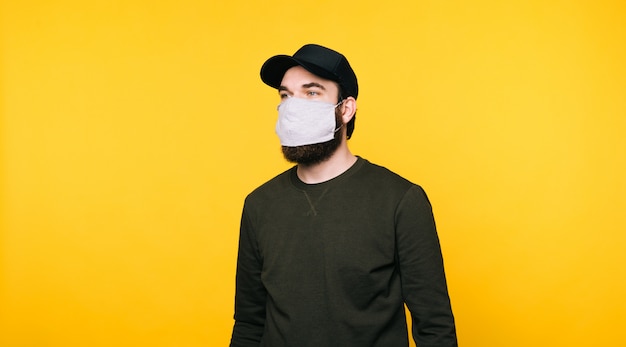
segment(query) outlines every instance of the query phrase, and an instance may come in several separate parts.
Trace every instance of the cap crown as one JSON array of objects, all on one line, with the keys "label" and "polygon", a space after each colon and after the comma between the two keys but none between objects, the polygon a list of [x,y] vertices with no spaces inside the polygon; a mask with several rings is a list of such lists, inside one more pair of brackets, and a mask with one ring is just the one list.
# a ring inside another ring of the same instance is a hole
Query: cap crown
[{"label": "cap crown", "polygon": [[263,65],[261,69],[261,78],[263,82],[274,88],[278,88],[286,71],[291,67],[299,65],[317,76],[337,82],[340,86],[343,92],[343,97],[352,96],[357,99],[358,93],[358,84],[356,76],[347,59],[340,53],[328,48],[314,44],[307,44],[300,48],[293,56],[283,55],[277,55],[267,60]]}]

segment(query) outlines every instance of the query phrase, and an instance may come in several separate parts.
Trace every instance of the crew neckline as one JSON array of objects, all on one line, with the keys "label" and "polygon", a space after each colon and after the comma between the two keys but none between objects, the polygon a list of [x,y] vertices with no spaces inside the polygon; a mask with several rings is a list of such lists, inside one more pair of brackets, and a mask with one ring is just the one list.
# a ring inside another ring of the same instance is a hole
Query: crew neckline
[{"label": "crew neckline", "polygon": [[300,190],[315,190],[329,187],[336,184],[341,181],[350,176],[360,169],[366,161],[366,160],[357,155],[356,158],[358,159],[348,169],[339,175],[326,181],[318,183],[313,183],[311,184],[303,182],[297,175],[297,165],[291,168],[289,177],[291,182],[294,187]]}]

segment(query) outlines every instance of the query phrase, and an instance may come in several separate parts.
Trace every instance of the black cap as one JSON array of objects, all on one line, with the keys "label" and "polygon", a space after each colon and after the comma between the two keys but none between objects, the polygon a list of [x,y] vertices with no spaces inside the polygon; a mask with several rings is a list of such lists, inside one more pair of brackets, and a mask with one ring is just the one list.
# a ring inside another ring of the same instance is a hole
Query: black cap
[{"label": "black cap", "polygon": [[263,82],[272,87],[278,89],[286,71],[292,67],[297,66],[301,66],[310,72],[318,76],[338,83],[341,87],[343,92],[341,96],[346,97],[351,96],[356,99],[358,95],[358,85],[356,76],[345,56],[331,49],[315,44],[307,44],[300,48],[293,56],[283,55],[277,55],[268,59],[262,66],[260,74]]}]

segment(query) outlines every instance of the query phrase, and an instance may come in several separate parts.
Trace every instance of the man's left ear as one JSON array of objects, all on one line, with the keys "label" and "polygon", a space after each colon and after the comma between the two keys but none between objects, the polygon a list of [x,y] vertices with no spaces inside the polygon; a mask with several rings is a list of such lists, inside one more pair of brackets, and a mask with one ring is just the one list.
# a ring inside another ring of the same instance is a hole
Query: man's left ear
[{"label": "man's left ear", "polygon": [[342,114],[342,120],[344,124],[347,124],[354,116],[356,112],[356,107],[357,107],[355,98],[351,96],[343,100],[343,102],[341,106]]}]

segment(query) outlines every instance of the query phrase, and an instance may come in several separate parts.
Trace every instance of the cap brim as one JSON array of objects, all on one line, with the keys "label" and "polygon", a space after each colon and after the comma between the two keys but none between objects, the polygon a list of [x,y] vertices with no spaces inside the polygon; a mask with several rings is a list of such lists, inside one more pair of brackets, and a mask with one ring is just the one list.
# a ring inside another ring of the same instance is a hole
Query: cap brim
[{"label": "cap brim", "polygon": [[287,70],[295,66],[301,66],[311,73],[326,79],[336,81],[336,77],[330,74],[325,70],[316,65],[299,60],[287,55],[278,55],[268,59],[263,65],[260,73],[262,81],[266,84],[277,89],[280,87],[283,77]]},{"label": "cap brim", "polygon": [[286,71],[290,68],[294,66],[300,65],[297,61],[290,56],[284,55],[278,55],[268,59],[263,65],[260,73],[262,81],[266,84],[274,88],[278,89],[281,83],[283,77]]}]

